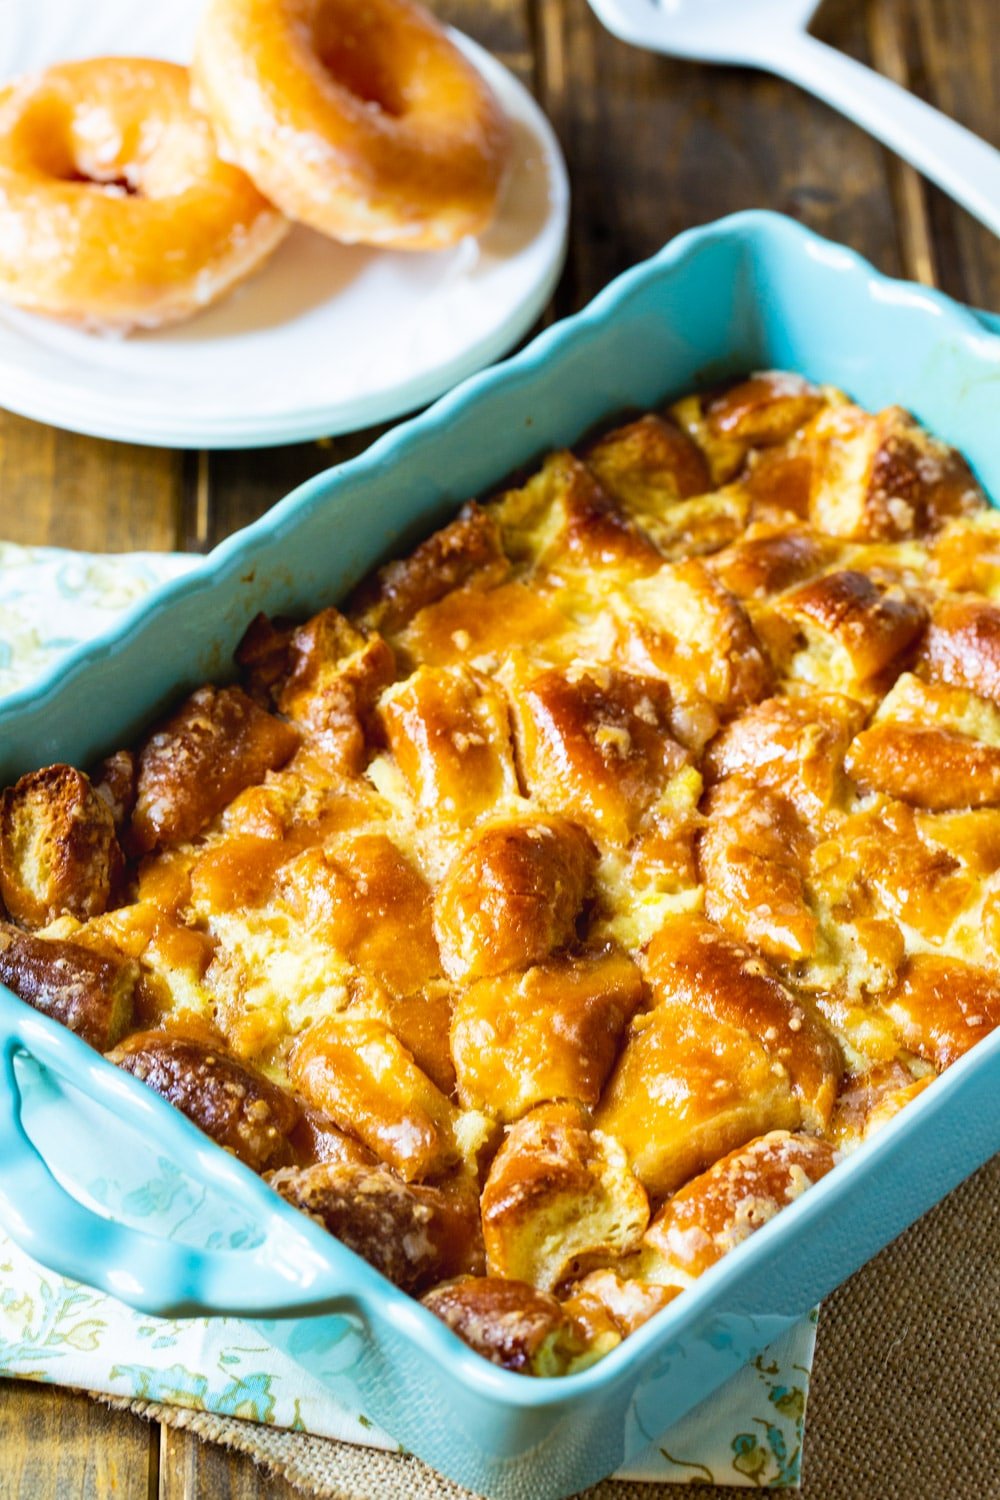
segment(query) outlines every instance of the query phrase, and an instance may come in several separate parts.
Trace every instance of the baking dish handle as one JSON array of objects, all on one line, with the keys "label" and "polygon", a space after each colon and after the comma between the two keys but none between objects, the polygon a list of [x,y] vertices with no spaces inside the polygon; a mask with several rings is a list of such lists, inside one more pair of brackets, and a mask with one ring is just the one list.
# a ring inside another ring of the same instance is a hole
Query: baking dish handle
[{"label": "baking dish handle", "polygon": [[[15,1243],[46,1268],[119,1298],[135,1309],[166,1317],[212,1316],[261,1317],[344,1315],[367,1322],[359,1293],[344,1290],[344,1282],[352,1280],[352,1258],[335,1239],[320,1253],[306,1234],[283,1222],[258,1246],[238,1249],[204,1250],[156,1236],[101,1215],[80,1202],[60,1183],[26,1129],[23,1117],[23,1095],[15,1060],[40,1061],[22,1034],[6,1034],[0,1054],[0,1223]],[[137,1101],[121,1096],[122,1114],[133,1114],[132,1124],[148,1129],[149,1121],[134,1118]],[[65,1070],[48,1057],[42,1065],[61,1075]],[[250,1184],[270,1195],[263,1182]]]}]

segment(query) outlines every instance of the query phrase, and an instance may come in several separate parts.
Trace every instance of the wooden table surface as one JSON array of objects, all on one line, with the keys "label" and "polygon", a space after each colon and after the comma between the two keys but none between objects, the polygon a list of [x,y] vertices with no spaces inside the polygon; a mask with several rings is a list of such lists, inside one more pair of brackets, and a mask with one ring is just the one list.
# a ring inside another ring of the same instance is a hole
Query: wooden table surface
[{"label": "wooden table surface", "polygon": [[[649,255],[680,230],[746,207],[773,208],[852,246],[888,273],[936,284],[958,299],[1000,310],[1000,251],[988,232],[854,127],[788,84],[755,73],[674,62],[627,48],[604,32],[582,0],[439,0],[433,8],[490,48],[533,89],[555,125],[568,161],[574,194],[571,251],[551,315],[575,311],[618,272]],[[373,434],[270,451],[205,455],[129,447],[78,437],[0,413],[0,537],[90,549],[204,549],[256,517],[297,482],[368,444]],[[19,1382],[0,1388],[0,1500],[64,1500],[65,1496],[291,1500],[286,1483],[264,1479],[248,1460],[200,1445],[194,1437],[98,1407],[84,1397]],[[1000,146],[1000,54],[995,0],[834,0],[824,7],[815,28],[824,39],[881,69]],[[857,1500],[883,1495],[858,1478]],[[820,1497],[807,1466],[807,1493]],[[850,1287],[835,1303],[850,1310]]]}]

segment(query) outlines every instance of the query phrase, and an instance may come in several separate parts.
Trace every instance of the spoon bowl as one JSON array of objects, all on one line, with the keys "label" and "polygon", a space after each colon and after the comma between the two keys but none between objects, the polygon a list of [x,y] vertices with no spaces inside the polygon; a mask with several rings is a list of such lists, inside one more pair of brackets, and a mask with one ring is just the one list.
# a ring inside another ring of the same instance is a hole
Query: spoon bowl
[{"label": "spoon bowl", "polygon": [[742,64],[773,51],[775,29],[802,33],[819,7],[820,0],[760,0],[751,5],[745,0],[590,0],[591,7],[609,30],[630,43],[683,59],[726,64]]}]

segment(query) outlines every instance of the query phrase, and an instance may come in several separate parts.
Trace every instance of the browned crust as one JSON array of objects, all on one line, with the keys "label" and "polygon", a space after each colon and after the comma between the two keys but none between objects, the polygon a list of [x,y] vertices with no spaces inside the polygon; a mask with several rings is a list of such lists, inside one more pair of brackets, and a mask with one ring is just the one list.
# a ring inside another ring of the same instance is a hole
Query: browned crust
[{"label": "browned crust", "polygon": [[312,737],[346,774],[358,774],[365,766],[372,744],[377,741],[375,709],[379,695],[395,676],[395,659],[390,646],[376,633],[366,636],[355,628],[335,607],[323,610],[294,630],[277,629],[263,615],[255,618],[235,653],[250,691],[258,701],[273,707]]},{"label": "browned crust", "polygon": [[117,841],[112,810],[83,773],[61,763],[26,775],[0,795],[0,896],[10,915],[27,927],[38,928],[66,913],[84,921],[105,912],[122,869],[122,855]]},{"label": "browned crust", "polygon": [[554,1342],[564,1344],[568,1352],[582,1352],[582,1343],[570,1318],[554,1297],[519,1281],[496,1277],[466,1278],[443,1284],[424,1295],[423,1303],[474,1350],[493,1363],[516,1373],[532,1373],[546,1346]]},{"label": "browned crust", "polygon": [[511,1127],[492,1165],[481,1198],[482,1220],[489,1272],[524,1280],[544,1290],[555,1291],[566,1279],[578,1277],[585,1268],[619,1258],[637,1249],[649,1217],[648,1199],[618,1144],[588,1129],[582,1109],[568,1104],[541,1105]]},{"label": "browned crust", "polygon": [[938,726],[885,722],[874,724],[853,740],[844,763],[849,774],[863,788],[879,791],[927,810],[1000,805],[1000,748]]},{"label": "browned crust", "polygon": [[139,752],[136,803],[127,838],[129,853],[138,854],[191,839],[241,791],[263,779],[266,773],[286,763],[300,742],[296,730],[263,710],[239,688],[201,688],[192,694],[170,718],[146,740]]},{"label": "browned crust", "polygon": [[464,982],[537,963],[575,937],[575,924],[594,871],[596,852],[588,835],[577,825],[562,817],[496,821],[480,827],[451,864],[434,897],[434,925],[445,972],[454,980]]},{"label": "browned crust", "polygon": [[550,668],[518,684],[510,699],[515,724],[520,767],[530,792],[543,807],[552,804],[574,817],[601,843],[624,843],[668,780],[690,759],[672,733],[672,695],[663,680],[631,673],[595,670],[570,675]]},{"label": "browned crust", "polygon": [[481,1273],[484,1267],[475,1185],[460,1202],[437,1187],[404,1183],[385,1166],[344,1163],[320,1163],[305,1168],[281,1168],[269,1176],[270,1185],[289,1202],[309,1215],[403,1290],[414,1292],[456,1275]]},{"label": "browned crust", "polygon": [[759,948],[767,957],[778,960],[801,960],[814,952],[818,929],[804,883],[813,839],[807,826],[790,800],[751,781],[734,776],[716,786],[705,803],[706,822],[698,842],[699,869],[705,886],[705,914],[739,940]]},{"label": "browned crust", "polygon": [[650,412],[631,423],[612,430],[591,444],[584,452],[585,461],[607,493],[638,512],[646,509],[653,493],[662,505],[701,494],[710,489],[710,475],[704,455],[686,432],[670,418]]},{"label": "browned crust", "polygon": [[1000,1024],[1000,984],[992,974],[959,960],[928,954],[916,954],[907,960],[900,971],[897,984],[884,1000],[885,1009],[898,1028],[902,1045],[932,1063],[940,1070],[948,1067]]},{"label": "browned crust", "polygon": [[764,371],[734,384],[705,403],[704,412],[709,426],[718,434],[757,447],[769,447],[786,441],[824,406],[825,398],[820,390],[805,379],[784,372]]},{"label": "browned crust", "polygon": [[705,1013],[719,1021],[748,1030],[787,1072],[803,1110],[803,1118],[810,1128],[821,1132],[829,1121],[843,1068],[840,1050],[832,1034],[814,1013],[804,997],[794,995],[752,948],[730,938],[702,917],[679,917],[662,928],[647,948],[644,971],[658,1004],[682,1005]]},{"label": "browned crust", "polygon": [[937,605],[922,641],[918,662],[919,670],[932,681],[965,688],[1000,705],[1000,606],[981,599],[952,598],[942,601]]},{"label": "browned crust", "polygon": [[908,413],[899,407],[889,407],[874,416],[848,404],[818,414],[808,433],[815,455],[810,517],[819,530],[859,541],[889,541],[936,531],[950,517],[972,514],[985,507],[985,498],[962,456],[922,430]]},{"label": "browned crust", "polygon": [[633,960],[615,948],[604,952],[559,956],[524,971],[479,980],[467,988],[456,1004],[452,1023],[451,1042],[460,1098],[467,1107],[478,1108],[508,1122],[546,1099],[576,1100],[595,1105],[615,1061],[622,1032],[642,998],[641,976]]},{"label": "browned crust", "polygon": [[219,1048],[190,1036],[159,1032],[142,1032],[133,1034],[110,1054],[109,1059],[179,1109],[212,1139],[257,1171],[279,1164],[290,1156],[288,1137],[299,1118],[299,1107],[291,1096],[237,1058]]},{"label": "browned crust", "polygon": [[109,957],[73,942],[33,937],[5,923],[0,923],[0,981],[34,1008],[60,1022],[97,1050],[105,1053],[126,1032],[132,1020],[132,1000],[139,967],[130,960]]},{"label": "browned crust", "polygon": [[389,634],[399,631],[420,611],[454,589],[474,581],[484,589],[502,581],[509,569],[496,521],[473,501],[464,506],[456,519],[422,542],[407,558],[390,562],[356,593],[349,603],[349,612],[370,627]]},{"label": "browned crust", "polygon": [[830,558],[833,547],[815,534],[800,528],[775,529],[767,527],[753,535],[746,535],[725,550],[714,555],[707,565],[729,591],[740,600],[760,599],[784,589],[819,570]]},{"label": "browned crust", "polygon": [[881,587],[866,573],[848,569],[827,574],[799,588],[781,601],[780,608],[785,615],[828,636],[845,651],[859,680],[870,679],[894,662],[914,641],[924,625],[926,613],[921,603],[910,597],[897,585]]},{"label": "browned crust", "polygon": [[341,1129],[359,1139],[377,1157],[406,1181],[419,1181],[454,1167],[460,1155],[454,1138],[455,1108],[430,1080],[383,1021],[371,1017],[335,1016],[311,1026],[298,1044],[292,1061],[292,1076],[297,1091]]},{"label": "browned crust", "polygon": [[709,783],[734,775],[744,776],[798,801],[806,801],[810,813],[829,807],[838,795],[846,750],[855,732],[862,726],[864,715],[861,706],[845,698],[819,694],[767,699],[748,708],[736,721],[724,727],[708,746],[702,767]]},{"label": "browned crust", "polygon": [[135,755],[130,749],[120,749],[107,757],[92,771],[91,780],[95,791],[107,804],[111,810],[117,832],[121,832],[130,818],[135,804],[137,767]]},{"label": "browned crust", "polygon": [[833,1147],[825,1140],[776,1130],[725,1156],[678,1191],[658,1212],[645,1236],[644,1247],[682,1274],[699,1276],[832,1169],[836,1161]]}]

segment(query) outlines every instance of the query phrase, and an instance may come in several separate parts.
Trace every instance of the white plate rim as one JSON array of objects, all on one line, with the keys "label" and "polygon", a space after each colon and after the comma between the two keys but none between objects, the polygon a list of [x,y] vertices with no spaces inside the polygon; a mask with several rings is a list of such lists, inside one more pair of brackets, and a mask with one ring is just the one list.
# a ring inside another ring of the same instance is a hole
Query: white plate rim
[{"label": "white plate rim", "polygon": [[548,236],[549,250],[534,282],[528,285],[506,321],[458,353],[373,395],[282,410],[270,418],[257,412],[248,417],[238,412],[199,418],[195,411],[155,418],[149,411],[116,404],[115,390],[88,396],[69,383],[62,387],[19,366],[0,349],[0,406],[14,414],[83,435],[147,446],[202,450],[248,449],[282,445],[347,434],[389,422],[425,406],[468,377],[509,353],[534,325],[551,298],[563,268],[568,247],[570,190],[566,165],[555,132],[534,96],[500,61],[465,34],[448,27],[451,36],[499,94],[516,100],[542,150],[550,180],[549,213],[534,242]]}]

